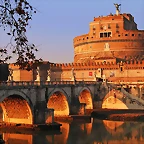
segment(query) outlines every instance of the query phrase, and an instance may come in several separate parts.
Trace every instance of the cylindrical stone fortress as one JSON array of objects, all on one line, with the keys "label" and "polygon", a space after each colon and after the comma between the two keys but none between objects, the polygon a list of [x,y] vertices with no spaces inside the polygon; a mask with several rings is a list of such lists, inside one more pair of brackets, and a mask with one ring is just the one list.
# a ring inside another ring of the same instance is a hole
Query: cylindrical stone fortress
[{"label": "cylindrical stone fortress", "polygon": [[90,23],[89,27],[90,27],[89,33],[87,34],[75,37],[73,41],[74,47],[74,62],[79,63],[86,63],[91,61],[93,62],[96,60],[101,59],[106,60],[104,59],[117,58],[124,59],[137,58],[142,57],[144,54],[144,30],[139,30],[137,29],[137,25],[134,20],[134,18],[131,14],[127,14],[125,13],[116,15],[118,14],[113,15],[111,14],[107,16],[102,16],[95,18],[94,17],[94,21]]}]

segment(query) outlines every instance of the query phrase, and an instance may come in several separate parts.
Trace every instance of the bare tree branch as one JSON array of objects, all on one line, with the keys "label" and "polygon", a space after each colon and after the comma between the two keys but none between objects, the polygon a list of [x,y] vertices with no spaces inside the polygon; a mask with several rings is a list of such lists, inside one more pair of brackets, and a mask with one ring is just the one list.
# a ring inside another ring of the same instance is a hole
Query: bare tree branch
[{"label": "bare tree branch", "polygon": [[15,64],[20,66],[21,69],[25,69],[30,70],[34,64],[39,62],[43,60],[41,59],[36,59],[35,52],[39,51],[38,50],[35,46],[34,44],[30,44],[26,35],[27,29],[28,24],[29,26],[29,21],[32,20],[32,17],[35,12],[36,14],[36,10],[31,6],[27,0],[1,0],[0,3],[0,27],[3,27],[5,31],[8,27],[9,28],[9,32],[7,34],[12,37],[11,38],[10,42],[5,48],[1,49],[0,50],[1,55],[6,55],[6,57],[5,58],[0,60],[0,63],[6,62],[9,59],[11,59],[11,57],[8,53],[7,48],[9,45],[12,50],[12,53],[17,55],[17,59]]}]

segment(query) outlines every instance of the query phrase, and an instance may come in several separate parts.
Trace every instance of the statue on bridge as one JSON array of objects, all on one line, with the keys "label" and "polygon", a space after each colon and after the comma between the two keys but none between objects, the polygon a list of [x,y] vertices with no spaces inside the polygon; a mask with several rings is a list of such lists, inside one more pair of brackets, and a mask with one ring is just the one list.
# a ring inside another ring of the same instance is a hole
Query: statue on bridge
[{"label": "statue on bridge", "polygon": [[119,15],[120,11],[119,6],[120,8],[121,4],[114,3],[114,4],[116,8],[116,15]]},{"label": "statue on bridge", "polygon": [[13,70],[11,69],[9,69],[9,72],[8,81],[13,81]]},{"label": "statue on bridge", "polygon": [[76,81],[74,69],[73,67],[72,69],[72,74],[71,81],[77,82]]},{"label": "statue on bridge", "polygon": [[36,76],[36,80],[34,81],[40,81],[40,70],[38,66],[36,70],[37,75]]},{"label": "statue on bridge", "polygon": [[49,69],[47,72],[47,81],[50,81],[51,74],[51,70]]},{"label": "statue on bridge", "polygon": [[94,81],[97,81],[96,72],[95,70],[94,75]]}]

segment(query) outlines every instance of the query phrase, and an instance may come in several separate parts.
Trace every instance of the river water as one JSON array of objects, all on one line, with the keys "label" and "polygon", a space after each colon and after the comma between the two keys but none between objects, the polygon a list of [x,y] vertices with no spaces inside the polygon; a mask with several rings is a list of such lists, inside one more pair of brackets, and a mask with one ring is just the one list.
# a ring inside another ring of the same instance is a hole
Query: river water
[{"label": "river water", "polygon": [[93,119],[91,119],[93,120],[89,123],[71,122],[73,123],[59,122],[62,123],[61,132],[57,132],[55,131],[54,133],[50,132],[50,133],[46,132],[42,132],[17,131],[19,130],[15,131],[10,130],[2,131],[0,129],[0,133],[2,134],[4,141],[5,139],[6,144],[143,144],[144,142],[144,122],[130,122],[112,121]]}]

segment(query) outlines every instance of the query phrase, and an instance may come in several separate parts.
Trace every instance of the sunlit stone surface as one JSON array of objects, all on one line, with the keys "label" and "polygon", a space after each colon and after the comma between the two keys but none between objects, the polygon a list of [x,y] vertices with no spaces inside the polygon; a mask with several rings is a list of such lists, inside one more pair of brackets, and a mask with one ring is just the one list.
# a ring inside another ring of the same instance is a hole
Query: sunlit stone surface
[{"label": "sunlit stone surface", "polygon": [[68,116],[69,114],[69,109],[68,102],[65,95],[60,92],[55,92],[50,98],[48,101],[47,107],[49,108],[53,108],[54,110],[54,116]]},{"label": "sunlit stone surface", "polygon": [[79,98],[80,103],[85,103],[86,105],[86,109],[93,109],[92,97],[91,96],[90,92],[87,90],[83,90],[80,95]]},{"label": "sunlit stone surface", "polygon": [[28,124],[32,124],[32,115],[31,110],[27,102],[21,97],[17,95],[13,95],[11,96],[10,96],[4,99],[5,100],[0,103],[0,104],[2,108],[3,112],[3,121],[7,123],[15,123]]}]

